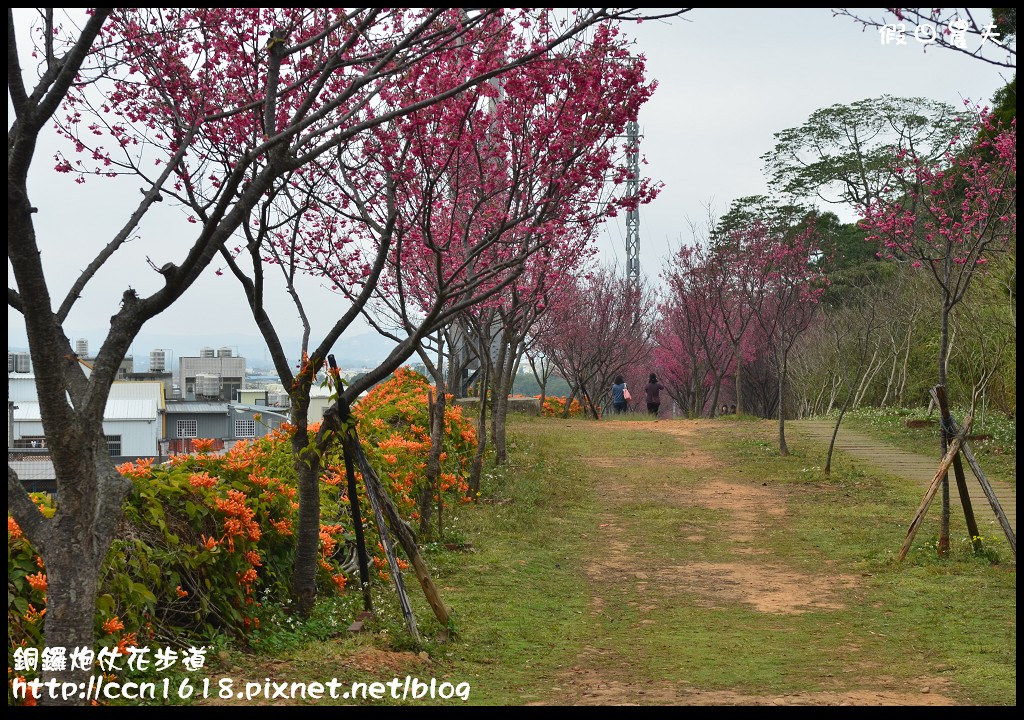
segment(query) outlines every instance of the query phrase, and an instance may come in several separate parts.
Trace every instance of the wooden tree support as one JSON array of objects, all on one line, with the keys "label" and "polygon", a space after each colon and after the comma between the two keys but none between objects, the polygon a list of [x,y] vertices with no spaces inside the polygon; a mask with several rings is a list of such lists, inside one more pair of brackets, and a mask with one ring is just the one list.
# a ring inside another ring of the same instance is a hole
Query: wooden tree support
[{"label": "wooden tree support", "polygon": [[[1015,534],[987,477],[982,470],[965,438],[962,444],[962,452],[983,490],[1001,526],[1015,556],[1016,554],[1016,543]],[[950,427],[952,431],[966,438],[966,432],[958,431],[955,419],[950,415]],[[970,418],[964,423],[967,428],[970,424]]]},{"label": "wooden tree support", "polygon": [[898,557],[899,562],[904,559],[921,524],[929,506],[941,483],[968,433],[974,416],[968,416],[963,429],[954,436],[945,455],[940,463],[939,467],[931,482],[908,530],[907,536],[900,550]]},{"label": "wooden tree support", "polygon": [[[982,543],[967,485],[964,470],[959,454],[954,456],[952,465],[960,499],[971,541],[975,552],[980,552],[982,548]],[[948,443],[953,435],[950,412],[947,399],[945,386],[937,385],[930,392],[939,406],[942,419],[942,430]]]},{"label": "wooden tree support", "polygon": [[356,484],[354,461],[347,447],[343,446],[343,454],[346,473],[347,490],[356,541],[358,565],[365,612],[373,613],[372,597],[370,584],[368,556],[363,532],[362,519]]},{"label": "wooden tree support", "polygon": [[383,507],[383,499],[379,493],[379,487],[374,483],[370,482],[367,473],[369,465],[357,442],[353,442],[358,451],[350,450],[355,458],[363,474],[368,497],[373,511],[380,539],[388,561],[392,577],[399,599],[402,612],[411,635],[417,644],[421,643],[414,615],[404,585],[401,573],[384,518]]},{"label": "wooden tree support", "polygon": [[[359,444],[357,437],[354,432],[344,439],[362,474],[372,504],[376,498],[374,506],[376,520],[383,536],[386,532],[384,528],[385,520],[398,539],[411,563],[426,598],[439,622],[444,626],[449,626],[450,615],[430,575],[426,564],[419,551],[415,536],[406,522],[401,518]],[[377,515],[378,503],[383,517]]]}]

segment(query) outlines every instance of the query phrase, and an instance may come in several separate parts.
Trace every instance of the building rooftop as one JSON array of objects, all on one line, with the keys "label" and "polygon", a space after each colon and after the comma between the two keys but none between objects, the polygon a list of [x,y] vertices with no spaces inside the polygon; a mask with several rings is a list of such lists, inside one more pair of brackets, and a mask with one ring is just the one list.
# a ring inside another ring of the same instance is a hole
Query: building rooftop
[{"label": "building rooftop", "polygon": [[[104,421],[131,420],[155,420],[159,413],[159,404],[157,400],[150,398],[123,399],[111,398],[106,403],[104,414]],[[37,422],[41,421],[40,403],[33,401],[16,401],[13,417],[13,421]]]},{"label": "building rooftop", "polygon": [[224,402],[182,401],[169,401],[166,410],[168,414],[198,413],[205,414],[224,414],[228,413],[228,403]]},{"label": "building rooftop", "polygon": [[[111,386],[104,415],[105,419],[120,419],[142,417],[155,417],[156,411],[163,408],[164,400],[163,383],[154,381],[114,381]],[[38,405],[35,376],[30,374],[15,373],[9,374],[8,399],[19,405]],[[150,413],[150,405],[140,406],[117,404],[116,403],[142,402],[151,403],[153,409]],[[18,417],[16,412],[16,419],[30,420],[30,417]],[[35,411],[38,415],[38,406]]]}]

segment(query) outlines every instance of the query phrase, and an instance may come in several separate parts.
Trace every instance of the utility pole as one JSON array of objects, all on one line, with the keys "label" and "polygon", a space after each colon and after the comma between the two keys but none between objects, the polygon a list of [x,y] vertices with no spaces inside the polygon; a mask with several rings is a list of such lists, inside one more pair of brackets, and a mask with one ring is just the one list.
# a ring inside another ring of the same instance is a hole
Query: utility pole
[{"label": "utility pole", "polygon": [[[628,210],[626,217],[626,262],[627,278],[633,286],[640,282],[639,243],[639,204],[633,209]],[[639,159],[639,124],[635,121],[630,121],[626,123],[627,159],[629,174],[626,185],[626,197],[635,197],[639,194],[640,182]]]}]

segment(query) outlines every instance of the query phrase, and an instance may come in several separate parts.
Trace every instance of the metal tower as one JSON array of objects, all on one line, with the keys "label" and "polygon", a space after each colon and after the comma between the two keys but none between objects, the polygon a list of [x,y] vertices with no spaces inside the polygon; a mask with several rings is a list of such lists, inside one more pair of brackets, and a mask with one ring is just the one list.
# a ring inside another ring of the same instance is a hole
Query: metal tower
[{"label": "metal tower", "polygon": [[[638,284],[640,277],[639,248],[639,204],[634,209],[628,210],[626,217],[626,264],[627,278],[631,283]],[[626,125],[627,151],[627,159],[629,174],[626,185],[626,196],[635,198],[639,192],[640,182],[639,159],[639,127],[637,121],[629,121]]]}]

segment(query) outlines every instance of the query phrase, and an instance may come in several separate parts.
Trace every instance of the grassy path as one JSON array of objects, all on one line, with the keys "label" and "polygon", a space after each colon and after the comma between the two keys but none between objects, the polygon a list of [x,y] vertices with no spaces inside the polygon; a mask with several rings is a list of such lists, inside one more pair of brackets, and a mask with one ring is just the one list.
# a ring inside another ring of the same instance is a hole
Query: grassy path
[{"label": "grassy path", "polygon": [[[952,559],[940,561],[924,546],[915,549],[901,567],[892,561],[919,493],[917,486],[875,472],[840,454],[831,480],[812,468],[822,448],[795,435],[792,457],[778,458],[771,422],[705,421],[572,421],[522,418],[514,423],[509,466],[489,473],[485,502],[456,510],[470,552],[429,551],[428,559],[446,601],[454,610],[458,635],[454,642],[428,645],[426,654],[393,651],[402,629],[394,609],[374,623],[376,635],[342,636],[266,657],[236,655],[234,674],[259,677],[388,679],[408,674],[471,684],[473,704],[1016,704],[1016,566],[1007,550],[1000,565],[956,547]],[[438,633],[418,592],[412,595],[426,635]],[[378,608],[394,608],[394,600],[381,591]],[[938,531],[927,522],[920,535],[923,541]]]},{"label": "grassy path", "polygon": [[[842,427],[837,437],[836,447],[876,468],[913,481],[923,490],[927,488],[937,468],[939,459],[906,451],[864,433]],[[1001,535],[1002,531],[981,488],[965,462],[964,466],[972,505],[982,535],[989,536]],[[815,440],[827,446],[834,428],[834,421],[814,419],[790,422],[790,427],[796,428]],[[1015,488],[1006,482],[990,478],[992,486],[1012,528],[1016,533],[1016,499]],[[955,512],[961,513],[959,496],[951,473],[950,503]],[[936,504],[942,499],[937,497]]]}]

